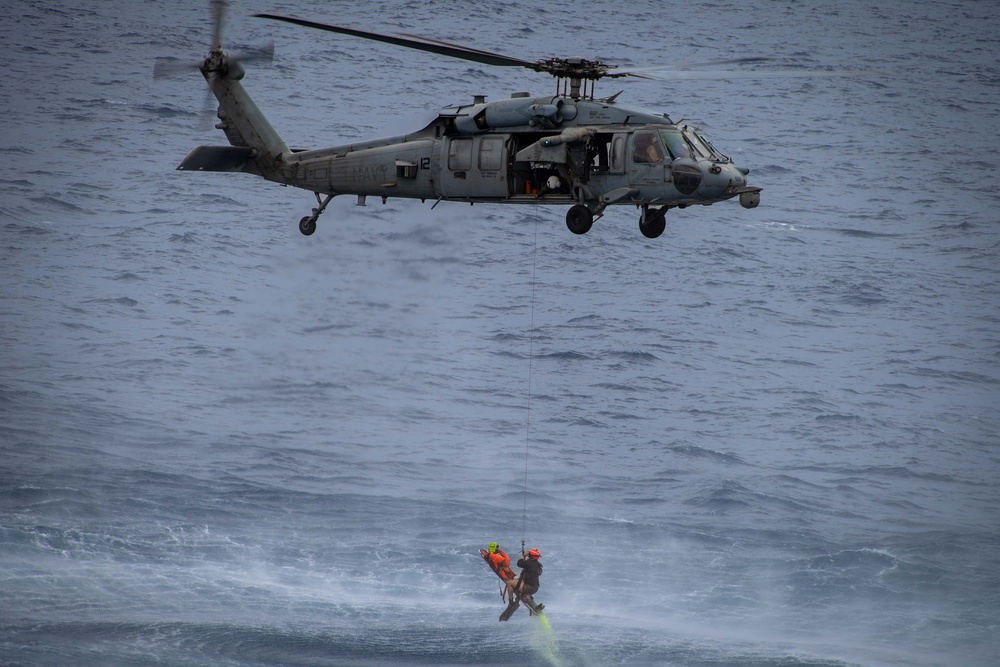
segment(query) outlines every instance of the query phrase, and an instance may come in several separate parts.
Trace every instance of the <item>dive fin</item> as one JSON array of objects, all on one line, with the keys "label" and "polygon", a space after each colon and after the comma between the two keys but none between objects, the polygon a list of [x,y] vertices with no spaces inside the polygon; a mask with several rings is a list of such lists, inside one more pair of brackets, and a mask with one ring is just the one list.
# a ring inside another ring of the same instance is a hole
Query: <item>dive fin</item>
[{"label": "dive fin", "polygon": [[510,601],[507,607],[501,614],[499,618],[499,622],[504,622],[508,620],[519,607],[519,601],[515,598]]},{"label": "dive fin", "polygon": [[544,604],[538,603],[530,596],[525,596],[521,598],[521,600],[529,610],[530,615],[542,615],[542,611],[544,608]]}]

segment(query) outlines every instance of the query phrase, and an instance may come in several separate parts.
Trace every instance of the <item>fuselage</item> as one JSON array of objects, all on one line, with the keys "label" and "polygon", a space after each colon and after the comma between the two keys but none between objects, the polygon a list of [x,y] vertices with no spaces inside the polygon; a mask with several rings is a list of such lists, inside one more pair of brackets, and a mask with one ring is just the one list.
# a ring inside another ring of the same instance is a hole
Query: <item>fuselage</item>
[{"label": "fuselage", "polygon": [[244,68],[214,49],[202,65],[202,72],[219,101],[219,129],[223,130],[231,146],[200,146],[191,151],[178,168],[199,171],[241,171],[324,195],[319,207],[299,222],[302,233],[313,234],[316,220],[333,197],[341,195],[372,196],[459,201],[475,203],[568,204],[567,226],[580,235],[613,204],[641,207],[640,230],[651,239],[662,233],[664,214],[669,208],[711,204],[738,196],[746,209],[758,206],[760,188],[747,186],[746,173],[713,147],[698,129],[675,123],[666,115],[635,109],[607,100],[582,99],[560,95],[534,98],[523,92],[489,104],[479,97],[473,104],[445,107],[430,124],[410,134],[314,150],[289,149],[241,85]]},{"label": "fuselage", "polygon": [[611,101],[578,100],[562,97],[531,98],[521,93],[507,100],[445,108],[431,124],[411,134],[319,150],[294,152],[273,180],[331,195],[367,195],[493,203],[595,203],[608,193],[627,189],[631,194],[612,203],[642,203],[672,207],[711,203],[737,196],[746,186],[746,174],[720,153],[695,129],[674,124],[668,116],[629,108]]}]

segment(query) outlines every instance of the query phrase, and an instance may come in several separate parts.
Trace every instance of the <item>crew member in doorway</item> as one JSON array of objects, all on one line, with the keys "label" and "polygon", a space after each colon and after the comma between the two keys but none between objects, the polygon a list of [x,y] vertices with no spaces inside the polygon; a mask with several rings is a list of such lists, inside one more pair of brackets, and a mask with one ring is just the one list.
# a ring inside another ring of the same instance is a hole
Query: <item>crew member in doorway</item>
[{"label": "crew member in doorway", "polygon": [[539,578],[542,573],[542,565],[540,561],[540,552],[537,548],[533,548],[522,555],[516,564],[522,570],[520,576],[516,581],[512,580],[506,581],[512,595],[518,599],[525,597],[529,599],[539,588]]},{"label": "crew member in doorway", "polygon": [[536,199],[545,194],[552,192],[562,192],[562,182],[558,176],[552,173],[547,179],[544,184],[535,196]]}]

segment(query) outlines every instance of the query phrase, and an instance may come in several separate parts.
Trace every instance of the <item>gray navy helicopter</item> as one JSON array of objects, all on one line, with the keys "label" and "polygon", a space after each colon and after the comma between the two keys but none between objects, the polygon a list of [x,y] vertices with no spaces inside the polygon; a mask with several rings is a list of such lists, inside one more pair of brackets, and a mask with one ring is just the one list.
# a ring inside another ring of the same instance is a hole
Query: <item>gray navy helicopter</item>
[{"label": "gray navy helicopter", "polygon": [[[856,75],[867,72],[751,71],[668,71],[663,67],[625,69],[582,58],[553,58],[531,61],[424,37],[380,34],[280,15],[254,14],[261,18],[367,39],[494,66],[522,67],[557,78],[556,95],[538,97],[516,92],[508,99],[489,102],[477,95],[472,103],[445,107],[429,125],[410,134],[312,150],[290,149],[240,85],[246,71],[237,57],[224,54],[220,41],[225,0],[215,0],[215,31],[210,53],[199,67],[218,103],[218,128],[224,131],[230,146],[197,146],[180,163],[178,170],[243,172],[314,192],[318,205],[298,223],[303,235],[314,234],[318,219],[335,195],[354,195],[363,206],[367,196],[407,198],[440,201],[568,206],[566,225],[575,234],[586,234],[610,205],[630,205],[639,208],[639,229],[647,239],[663,234],[667,209],[711,204],[738,197],[744,209],[759,206],[761,188],[747,184],[748,169],[737,167],[696,128],[672,121],[667,115],[629,107],[615,101],[620,93],[602,99],[594,97],[595,82],[603,78],[636,77],[649,79]],[[690,67],[759,61],[764,58],[743,58],[686,66]]]}]

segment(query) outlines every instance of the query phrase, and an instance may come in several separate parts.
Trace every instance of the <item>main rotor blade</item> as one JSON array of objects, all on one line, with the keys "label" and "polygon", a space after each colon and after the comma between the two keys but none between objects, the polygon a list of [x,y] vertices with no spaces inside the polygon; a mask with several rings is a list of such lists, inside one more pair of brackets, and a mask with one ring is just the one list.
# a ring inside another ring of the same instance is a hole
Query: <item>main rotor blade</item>
[{"label": "main rotor blade", "polygon": [[636,76],[660,80],[725,80],[775,78],[847,77],[882,76],[887,73],[878,71],[837,71],[815,70],[748,70],[744,71],[732,70],[687,70],[677,71],[666,70],[664,71],[644,71]]},{"label": "main rotor blade", "polygon": [[709,67],[721,65],[740,64],[759,62],[764,62],[772,60],[771,58],[761,57],[745,57],[741,58],[730,59],[693,63],[677,63],[669,65],[660,65],[636,67],[613,68],[609,69],[609,75],[613,76],[626,74],[631,75],[637,75],[664,70],[676,71],[685,70],[690,68]]},{"label": "main rotor blade", "polygon": [[255,14],[254,17],[286,22],[306,27],[348,35],[461,59],[497,66],[515,66],[535,69],[535,63],[512,57],[428,38],[412,36],[402,37],[381,34],[290,17],[268,14]]},{"label": "main rotor blade", "polygon": [[[456,50],[464,54],[472,54],[489,58],[489,60],[477,60],[475,61],[502,66],[518,66],[530,68],[535,68],[537,63],[531,62],[502,54],[465,46],[433,38],[411,34],[401,33],[402,37],[413,38],[416,42],[425,44],[429,46],[438,46]],[[466,55],[452,54],[445,53],[444,55],[452,55],[459,58],[466,58]]]}]

